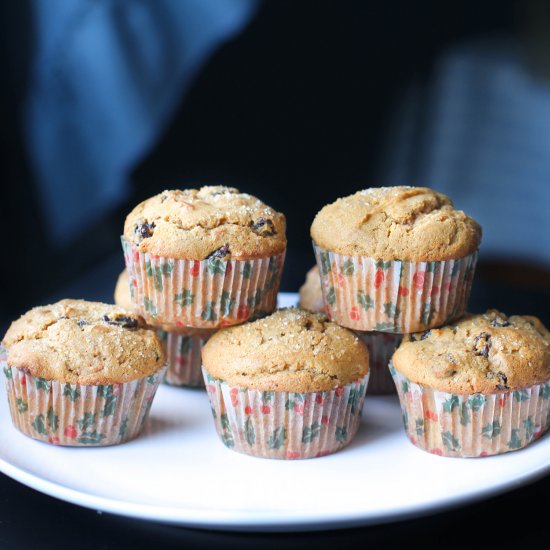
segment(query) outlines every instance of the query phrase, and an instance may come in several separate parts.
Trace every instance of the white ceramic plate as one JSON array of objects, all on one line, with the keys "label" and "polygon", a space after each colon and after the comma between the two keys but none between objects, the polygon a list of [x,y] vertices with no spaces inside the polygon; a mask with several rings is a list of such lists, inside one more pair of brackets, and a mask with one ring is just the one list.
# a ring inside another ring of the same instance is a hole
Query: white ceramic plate
[{"label": "white ceramic plate", "polygon": [[[407,439],[402,427],[400,409],[396,397],[368,397],[359,432],[351,445],[332,456],[302,461],[281,461],[253,458],[226,449],[215,432],[206,394],[202,391],[160,386],[145,431],[138,439],[123,445],[104,448],[63,448],[36,442],[19,433],[11,424],[5,392],[0,390],[0,468],[3,473],[41,492],[80,505],[112,513],[188,526],[237,530],[306,530],[380,523],[439,511],[447,507],[465,503],[518,487],[550,471],[550,436],[545,436],[522,451],[481,459],[457,459],[434,456],[417,449]],[[296,303],[296,294],[281,294],[281,305]]]}]

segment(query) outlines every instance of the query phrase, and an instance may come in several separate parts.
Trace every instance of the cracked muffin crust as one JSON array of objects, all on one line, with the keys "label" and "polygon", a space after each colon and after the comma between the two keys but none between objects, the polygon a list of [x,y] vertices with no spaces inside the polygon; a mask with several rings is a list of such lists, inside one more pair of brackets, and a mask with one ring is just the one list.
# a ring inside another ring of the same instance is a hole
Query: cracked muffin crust
[{"label": "cracked muffin crust", "polygon": [[445,195],[423,187],[396,186],[366,189],[326,205],[316,216],[311,227],[311,236],[319,247],[341,254],[366,256],[382,260],[437,261],[461,258],[478,250],[481,238],[481,228],[478,223],[462,211],[455,210],[450,199]]},{"label": "cracked muffin crust", "polygon": [[305,311],[296,308],[280,309],[268,317],[253,322],[219,331],[205,345],[202,353],[203,365],[210,375],[223,380],[230,385],[266,391],[311,392],[332,390],[358,380],[369,371],[369,357],[367,348],[353,332],[327,320],[324,315]]},{"label": "cracked muffin crust", "polygon": [[550,333],[536,316],[508,316],[496,310],[490,310],[483,314],[467,315],[457,322],[438,329],[408,335],[392,357],[394,368],[415,383],[426,385],[437,390],[460,394],[481,393],[487,394],[520,389],[548,381],[550,377]]},{"label": "cracked muffin crust", "polygon": [[7,352],[7,362],[9,366],[24,369],[32,376],[69,383],[100,385],[127,382],[153,374],[163,366],[164,354],[160,340],[154,332],[146,329],[142,317],[117,306],[95,302],[65,299],[57,303],[33,308],[11,324],[2,342]]},{"label": "cracked muffin crust", "polygon": [[125,221],[124,238],[141,252],[170,258],[190,260],[219,259],[230,260],[251,259],[281,254],[286,248],[286,223],[284,215],[275,211],[257,198],[233,188],[221,186],[205,186],[199,189],[168,190],[146,200],[135,207]]}]

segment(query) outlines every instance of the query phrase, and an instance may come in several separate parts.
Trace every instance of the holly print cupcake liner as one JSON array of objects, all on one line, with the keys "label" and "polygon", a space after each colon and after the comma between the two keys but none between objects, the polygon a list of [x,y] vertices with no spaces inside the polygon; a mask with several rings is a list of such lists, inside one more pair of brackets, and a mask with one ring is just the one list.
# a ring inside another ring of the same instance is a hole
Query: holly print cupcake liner
[{"label": "holly print cupcake liner", "polygon": [[32,376],[23,370],[4,364],[3,368],[10,411],[14,426],[20,431],[31,438],[52,444],[67,446],[103,446],[119,444],[134,438],[139,434],[146,419],[158,386],[164,374],[165,367],[159,371],[147,377],[128,382],[109,385],[88,385],[64,383]]},{"label": "holly print cupcake liner", "polygon": [[213,258],[199,261],[170,259],[140,252],[122,237],[122,245],[129,277],[131,297],[135,311],[144,317],[148,323],[178,330],[184,327],[206,328],[213,329],[242,323],[253,317],[269,313],[275,309],[285,253],[269,257],[247,260],[224,260]]},{"label": "holly print cupcake liner", "polygon": [[358,331],[372,331],[402,333],[418,332],[443,325],[459,317],[464,313],[469,296],[477,259],[477,253],[455,260],[419,262],[403,261],[383,261],[367,257],[342,255],[320,248],[314,241],[313,245],[320,272],[323,296],[326,312],[330,319],[345,327]]},{"label": "holly print cupcake liner", "polygon": [[203,336],[187,335],[175,332],[170,332],[158,330],[157,333],[162,342],[165,347],[167,369],[164,376],[163,382],[171,385],[178,386],[195,387],[199,388],[204,387],[204,382],[202,371],[201,351],[209,336]]},{"label": "holly print cupcake liner", "polygon": [[410,441],[419,448],[434,454],[452,457],[479,457],[500,454],[520,449],[526,446],[546,432],[550,426],[550,381],[519,390],[505,391],[493,394],[480,394],[462,395],[438,391],[412,382],[391,366],[391,372],[395,382],[401,405],[405,430]]},{"label": "holly print cupcake liner", "polygon": [[336,452],[352,440],[358,429],[370,374],[355,382],[331,391],[303,393],[264,391],[230,386],[222,380],[211,377],[203,367],[203,372],[217,432],[225,446],[237,452],[264,458],[287,459],[303,459],[323,456]]},{"label": "holly print cupcake liner", "polygon": [[367,394],[371,395],[396,394],[395,385],[389,369],[389,363],[394,352],[400,343],[402,338],[400,334],[377,332],[364,332],[356,331],[357,336],[366,343],[369,351],[369,366],[370,376]]}]

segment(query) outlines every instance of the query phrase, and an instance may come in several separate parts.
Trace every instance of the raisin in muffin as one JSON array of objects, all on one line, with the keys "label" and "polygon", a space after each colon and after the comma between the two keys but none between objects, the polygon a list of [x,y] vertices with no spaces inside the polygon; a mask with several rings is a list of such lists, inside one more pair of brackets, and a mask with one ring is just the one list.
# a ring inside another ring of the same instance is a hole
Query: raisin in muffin
[{"label": "raisin in muffin", "polygon": [[424,449],[451,456],[478,456],[505,452],[523,447],[547,430],[550,405],[550,333],[537,318],[528,316],[508,316],[495,310],[489,310],[485,314],[467,315],[457,322],[439,329],[408,335],[392,357],[393,373],[404,413],[406,430],[413,442]]},{"label": "raisin in muffin", "polygon": [[81,300],[63,300],[54,304],[34,308],[12,323],[1,343],[5,349],[4,370],[12,419],[19,430],[36,439],[64,445],[105,445],[119,443],[137,435],[146,417],[162,373],[164,354],[161,343],[154,332],[146,329],[143,319],[131,312],[117,306]]},{"label": "raisin in muffin", "polygon": [[292,308],[279,310],[270,316],[254,322],[220,331],[212,337],[203,349],[203,368],[218,432],[224,444],[237,451],[262,457],[279,458],[308,458],[334,452],[348,443],[356,433],[368,380],[369,360],[367,348],[352,332],[329,321],[322,315]]}]

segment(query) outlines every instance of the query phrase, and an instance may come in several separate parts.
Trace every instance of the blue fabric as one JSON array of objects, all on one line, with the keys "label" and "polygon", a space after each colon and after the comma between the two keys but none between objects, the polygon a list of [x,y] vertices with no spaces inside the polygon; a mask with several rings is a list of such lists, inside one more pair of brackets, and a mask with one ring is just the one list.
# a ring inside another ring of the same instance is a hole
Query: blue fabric
[{"label": "blue fabric", "polygon": [[451,196],[455,204],[479,221],[483,228],[481,256],[513,257],[550,265],[550,85],[531,76],[518,44],[510,40],[498,39],[485,39],[458,45],[443,54],[434,68],[433,75],[427,86],[412,85],[395,114],[377,183],[381,185],[419,185],[432,187]]},{"label": "blue fabric", "polygon": [[238,33],[252,16],[258,0],[33,0],[37,47],[32,83],[27,100],[24,123],[29,156],[53,243],[62,246],[72,241],[84,227],[93,223],[128,196],[128,173],[143,154],[153,146],[197,71],[218,45]]}]

